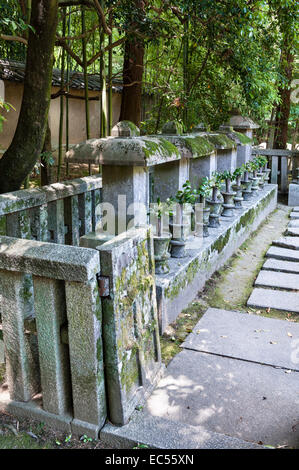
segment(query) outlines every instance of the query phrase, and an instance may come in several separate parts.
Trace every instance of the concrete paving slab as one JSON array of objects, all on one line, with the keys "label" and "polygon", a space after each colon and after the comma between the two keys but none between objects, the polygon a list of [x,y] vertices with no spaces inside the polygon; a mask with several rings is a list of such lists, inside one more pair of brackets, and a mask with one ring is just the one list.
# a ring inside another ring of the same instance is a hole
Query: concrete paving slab
[{"label": "concrete paving slab", "polygon": [[299,251],[286,248],[283,248],[275,246],[271,246],[267,252],[266,255],[267,258],[271,258],[283,260],[288,261],[292,261],[299,262]]},{"label": "concrete paving slab", "polygon": [[293,227],[293,228],[291,227],[287,228],[286,233],[287,236],[294,237],[299,237],[299,224],[298,227]]},{"label": "concrete paving slab", "polygon": [[295,220],[291,220],[288,224],[288,227],[299,227],[299,220],[297,219],[293,219]]},{"label": "concrete paving slab", "polygon": [[290,273],[298,273],[299,275],[299,262],[286,261],[269,258],[268,258],[264,264],[262,268],[262,269],[281,272]]},{"label": "concrete paving slab", "polygon": [[267,445],[285,445],[293,447],[299,447],[299,427],[298,423],[299,409],[298,383],[299,377],[298,372],[288,373],[284,370],[262,365],[198,352],[185,349],[172,360],[167,369],[167,374],[161,381],[147,403],[147,410],[154,416],[159,416],[178,423],[196,426],[203,426],[210,431],[228,435],[254,442],[261,442]]},{"label": "concrete paving slab", "polygon": [[299,343],[299,324],[290,322],[262,317],[256,315],[209,308],[182,345],[183,348],[204,352],[280,367],[297,370],[299,371],[299,361],[296,365],[292,359],[293,345],[297,338]]},{"label": "concrete paving slab", "polygon": [[275,240],[273,242],[273,246],[277,246],[281,247],[295,250],[299,250],[299,237],[291,236],[287,236],[283,237],[279,238],[281,239]]},{"label": "concrete paving slab", "polygon": [[255,282],[255,286],[265,287],[269,287],[283,289],[294,291],[299,291],[299,274],[277,272],[262,270],[259,274]]},{"label": "concrete paving slab", "polygon": [[103,428],[100,434],[100,441],[115,448],[133,448],[138,443],[147,445],[151,448],[164,449],[263,449],[263,446],[248,442],[232,437],[213,432],[206,429],[202,426],[193,426],[174,422],[157,416],[153,416],[143,411],[136,411],[131,418],[127,425],[120,427],[116,427],[109,423]]},{"label": "concrete paving slab", "polygon": [[281,310],[289,312],[299,313],[299,292],[291,292],[268,289],[259,288],[255,288],[252,293],[246,305],[257,308],[272,308],[277,310]]}]

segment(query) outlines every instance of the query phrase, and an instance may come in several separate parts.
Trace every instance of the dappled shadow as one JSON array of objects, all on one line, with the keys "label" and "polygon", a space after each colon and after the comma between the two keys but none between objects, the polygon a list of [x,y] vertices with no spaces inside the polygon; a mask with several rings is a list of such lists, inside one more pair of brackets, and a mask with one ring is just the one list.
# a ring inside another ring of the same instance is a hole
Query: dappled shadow
[{"label": "dappled shadow", "polygon": [[160,416],[181,423],[197,426],[203,426],[208,430],[240,438],[248,441],[259,442],[270,445],[287,445],[293,447],[299,447],[299,426],[295,426],[299,419],[298,373],[287,374],[283,371],[270,367],[198,352],[183,350],[169,365],[166,376],[160,381],[159,385],[148,402],[148,410],[154,416]]}]

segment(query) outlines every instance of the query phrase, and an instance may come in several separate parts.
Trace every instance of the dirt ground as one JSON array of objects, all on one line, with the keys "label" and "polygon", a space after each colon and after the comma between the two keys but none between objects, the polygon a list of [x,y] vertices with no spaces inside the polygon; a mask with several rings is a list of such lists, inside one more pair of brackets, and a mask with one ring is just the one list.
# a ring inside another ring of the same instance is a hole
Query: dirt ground
[{"label": "dirt ground", "polygon": [[[222,270],[216,272],[196,298],[180,315],[175,323],[169,326],[161,341],[163,360],[166,365],[180,350],[180,345],[191,331],[201,317],[209,307],[223,308],[227,310],[234,310],[245,311],[249,313],[294,321],[299,321],[299,315],[271,310],[260,310],[248,308],[246,303],[253,288],[253,284],[264,261],[265,254],[273,240],[281,236],[285,230],[290,210],[286,205],[279,204],[276,210],[269,216],[255,233],[245,242]],[[39,423],[29,420],[18,421],[8,414],[0,413],[0,449],[66,449],[77,448],[100,449],[105,447],[100,441],[89,440],[87,435],[80,440],[50,429],[43,423]],[[0,391],[6,388],[4,365],[0,364]]]}]

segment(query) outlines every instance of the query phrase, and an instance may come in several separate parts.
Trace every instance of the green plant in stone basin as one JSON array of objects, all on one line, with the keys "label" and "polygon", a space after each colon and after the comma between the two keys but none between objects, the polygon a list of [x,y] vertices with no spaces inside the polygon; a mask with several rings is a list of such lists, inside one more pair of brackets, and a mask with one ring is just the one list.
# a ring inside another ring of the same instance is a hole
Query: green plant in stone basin
[{"label": "green plant in stone basin", "polygon": [[149,211],[149,215],[153,216],[156,220],[157,225],[156,226],[156,232],[157,236],[161,237],[163,230],[163,216],[167,216],[172,215],[172,213],[169,199],[165,202],[161,202],[160,198],[158,197],[156,203],[152,204]]},{"label": "green plant in stone basin", "polygon": [[222,178],[222,173],[216,171],[212,173],[212,177],[210,180],[210,185],[212,189],[212,201],[217,201],[220,189],[221,189],[223,179]]}]

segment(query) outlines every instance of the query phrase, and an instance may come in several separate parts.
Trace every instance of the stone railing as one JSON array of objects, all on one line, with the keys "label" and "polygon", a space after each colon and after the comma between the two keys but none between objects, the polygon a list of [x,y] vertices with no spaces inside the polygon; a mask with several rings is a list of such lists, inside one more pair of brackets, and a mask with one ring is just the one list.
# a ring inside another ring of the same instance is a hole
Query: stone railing
[{"label": "stone railing", "polygon": [[[18,416],[31,416],[64,430],[82,434],[88,430],[94,435],[103,424],[106,418],[106,406],[101,319],[101,306],[96,276],[99,270],[99,254],[94,250],[0,236],[0,287],[2,323],[5,346],[6,370],[10,397],[9,410]],[[28,279],[33,281],[32,288],[28,290]]]},{"label": "stone railing", "polygon": [[79,237],[94,230],[100,218],[99,206],[101,199],[102,180],[100,176],[90,176],[47,186],[37,189],[22,190],[0,195],[0,234],[25,239],[32,239],[60,244],[79,245]]},{"label": "stone railing", "polygon": [[288,174],[291,161],[292,161],[293,171],[293,177],[296,177],[296,169],[299,164],[297,166],[296,162],[299,158],[299,151],[284,150],[278,149],[252,149],[252,155],[260,155],[267,156],[271,161],[271,184],[278,184],[279,188],[282,193],[288,193]]},{"label": "stone railing", "polygon": [[[136,406],[144,401],[158,380],[162,371],[159,337],[152,238],[149,226],[125,232],[102,246],[98,250],[9,237],[0,237],[0,301],[8,390],[5,403],[0,389],[0,407],[18,417],[30,417],[54,426],[57,429],[80,436],[84,434],[96,439],[107,417],[113,424],[122,425],[128,421]],[[106,401],[109,405],[107,412]]]}]

